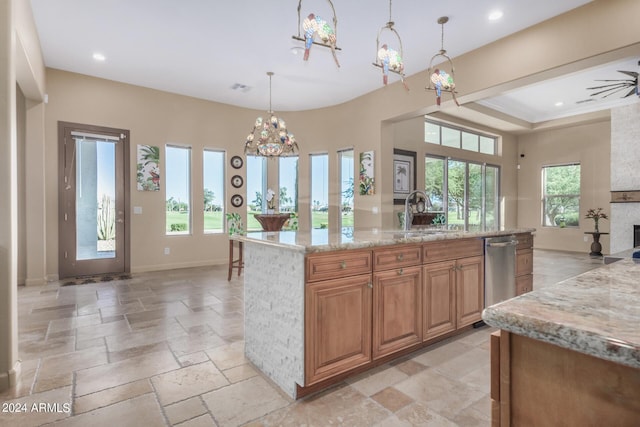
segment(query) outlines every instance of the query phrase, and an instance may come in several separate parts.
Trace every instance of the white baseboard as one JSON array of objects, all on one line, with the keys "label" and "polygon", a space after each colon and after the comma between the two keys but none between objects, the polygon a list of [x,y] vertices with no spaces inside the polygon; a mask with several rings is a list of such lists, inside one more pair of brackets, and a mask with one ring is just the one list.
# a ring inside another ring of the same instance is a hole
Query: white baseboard
[{"label": "white baseboard", "polygon": [[0,372],[0,392],[8,389],[16,385],[18,379],[20,375],[21,369],[21,361],[17,361],[12,369],[7,372]]},{"label": "white baseboard", "polygon": [[35,278],[33,279],[25,279],[24,284],[26,286],[38,286],[43,285],[47,283],[47,279],[45,278]]}]

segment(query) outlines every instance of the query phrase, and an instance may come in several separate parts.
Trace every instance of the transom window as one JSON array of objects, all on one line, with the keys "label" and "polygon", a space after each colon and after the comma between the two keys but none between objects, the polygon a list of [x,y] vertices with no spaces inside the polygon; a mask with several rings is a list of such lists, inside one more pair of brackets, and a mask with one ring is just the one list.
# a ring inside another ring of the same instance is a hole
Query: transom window
[{"label": "transom window", "polygon": [[466,129],[459,128],[451,125],[442,124],[434,121],[425,120],[425,142],[427,143],[476,152],[492,155],[496,155],[497,151],[497,138],[493,136],[480,133]]}]

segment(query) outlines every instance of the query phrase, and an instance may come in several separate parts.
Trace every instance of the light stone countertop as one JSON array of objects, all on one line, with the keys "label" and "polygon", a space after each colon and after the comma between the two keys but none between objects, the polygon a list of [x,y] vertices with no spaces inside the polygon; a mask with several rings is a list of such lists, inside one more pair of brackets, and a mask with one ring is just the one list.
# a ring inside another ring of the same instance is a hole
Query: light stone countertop
[{"label": "light stone countertop", "polygon": [[607,360],[640,369],[640,263],[629,258],[598,268],[558,283],[491,306],[484,310],[483,317],[485,323],[501,329]]},{"label": "light stone countertop", "polygon": [[338,250],[370,248],[374,247],[407,243],[415,243],[453,239],[491,237],[523,233],[533,233],[535,229],[528,228],[497,231],[471,232],[452,230],[419,229],[406,232],[399,230],[379,231],[375,229],[341,233],[330,233],[325,229],[316,229],[309,231],[249,232],[244,235],[235,235],[230,238],[244,242],[257,243],[308,253],[313,253]]}]

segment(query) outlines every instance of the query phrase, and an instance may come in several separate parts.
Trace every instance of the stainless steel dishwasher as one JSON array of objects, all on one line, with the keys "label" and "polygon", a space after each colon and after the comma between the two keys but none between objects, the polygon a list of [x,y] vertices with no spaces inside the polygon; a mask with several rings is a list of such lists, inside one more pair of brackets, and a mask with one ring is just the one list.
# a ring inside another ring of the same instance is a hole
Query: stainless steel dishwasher
[{"label": "stainless steel dishwasher", "polygon": [[489,238],[485,238],[485,307],[489,306],[508,299],[515,297],[515,251],[518,241],[514,235]]}]

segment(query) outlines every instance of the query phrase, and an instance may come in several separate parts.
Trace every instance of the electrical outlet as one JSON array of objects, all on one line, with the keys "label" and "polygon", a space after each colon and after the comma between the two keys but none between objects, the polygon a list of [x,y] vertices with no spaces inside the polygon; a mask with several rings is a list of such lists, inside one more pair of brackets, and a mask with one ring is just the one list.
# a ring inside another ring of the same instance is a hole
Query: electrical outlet
[{"label": "electrical outlet", "polygon": [[170,253],[170,249],[169,247],[165,247],[164,249],[164,253],[165,255],[169,255]]},{"label": "electrical outlet", "polygon": [[584,242],[588,242],[589,239],[587,235],[586,235],[583,237],[584,241]]}]

